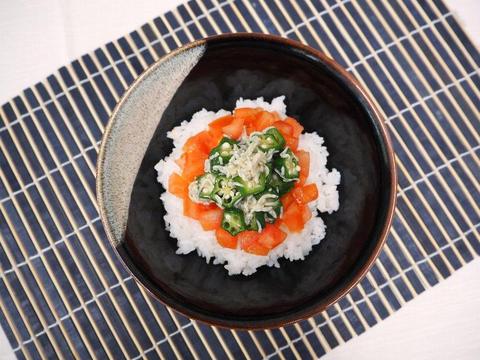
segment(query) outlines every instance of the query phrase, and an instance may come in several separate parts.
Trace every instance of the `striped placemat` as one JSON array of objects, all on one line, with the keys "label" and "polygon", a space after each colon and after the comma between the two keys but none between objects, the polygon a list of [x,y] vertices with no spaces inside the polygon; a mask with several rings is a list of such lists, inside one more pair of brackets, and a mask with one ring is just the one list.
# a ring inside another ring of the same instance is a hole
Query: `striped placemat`
[{"label": "striped placemat", "polygon": [[[195,0],[157,18],[124,37],[106,45],[64,67],[2,106],[0,112],[1,159],[0,214],[0,321],[18,358],[221,358],[316,358],[368,329],[400,308],[403,304],[451,274],[479,254],[480,194],[480,100],[479,55],[442,1],[393,1]],[[100,222],[95,201],[95,166],[99,142],[110,113],[129,84],[150,64],[166,53],[192,40],[219,33],[236,31],[263,32],[282,35],[308,44],[329,54],[356,76],[377,102],[385,115],[395,147],[399,172],[398,206],[391,233],[383,252],[366,278],[348,295],[322,314],[288,327],[267,331],[232,331],[208,326],[180,316],[151,298],[132,279],[119,263],[109,246]]]}]

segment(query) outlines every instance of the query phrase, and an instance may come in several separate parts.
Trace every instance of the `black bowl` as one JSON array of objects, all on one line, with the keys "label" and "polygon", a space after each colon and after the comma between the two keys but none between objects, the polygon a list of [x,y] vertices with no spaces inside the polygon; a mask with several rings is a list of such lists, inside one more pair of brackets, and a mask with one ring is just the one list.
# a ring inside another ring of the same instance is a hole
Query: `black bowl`
[{"label": "black bowl", "polygon": [[[108,234],[120,257],[136,279],[158,299],[187,316],[220,326],[240,328],[259,328],[276,327],[311,316],[323,310],[348,292],[365,274],[379,253],[387,235],[395,205],[396,175],[392,148],[378,111],[354,78],[324,54],[296,42],[277,37],[257,34],[230,34],[205,39],[176,50],[152,66],[132,87],[118,106],[111,123],[125,114],[125,108],[147,96],[142,87],[150,86],[145,79],[156,76],[167,85],[152,92],[170,93],[164,110],[154,122],[156,130],[144,136],[146,152],[136,160],[138,172],[131,189],[131,199],[127,188],[128,217],[125,229],[116,232],[117,223],[108,212],[109,191],[104,167],[109,158],[108,144],[118,138],[111,124],[105,136],[99,161],[98,194],[102,218]],[[327,227],[327,237],[302,261],[292,262],[282,259],[280,268],[263,267],[251,276],[229,276],[223,266],[209,264],[195,253],[176,255],[176,240],[170,237],[163,220],[165,210],[159,198],[164,189],[157,183],[154,165],[172,151],[172,144],[165,133],[202,108],[214,110],[235,108],[235,99],[264,97],[268,100],[286,94],[287,113],[300,121],[308,132],[316,132],[324,138],[329,152],[328,167],[341,171],[340,208],[337,213],[322,215]],[[181,65],[192,50],[200,54],[180,81],[170,81],[172,74],[185,70],[168,64],[178,60]],[[163,65],[169,70],[159,75]]]}]

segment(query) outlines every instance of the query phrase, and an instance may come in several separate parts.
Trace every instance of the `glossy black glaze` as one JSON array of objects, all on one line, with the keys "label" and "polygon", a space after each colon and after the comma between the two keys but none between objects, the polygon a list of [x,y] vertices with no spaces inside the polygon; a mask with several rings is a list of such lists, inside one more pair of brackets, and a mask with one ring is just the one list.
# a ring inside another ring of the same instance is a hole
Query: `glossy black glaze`
[{"label": "glossy black glaze", "polygon": [[[244,327],[274,326],[303,317],[331,301],[356,278],[378,244],[389,214],[390,172],[386,147],[368,108],[355,88],[339,78],[325,62],[287,44],[266,42],[260,39],[218,39],[209,43],[205,54],[178,90],[162,118],[149,146],[136,179],[131,199],[126,240],[117,250],[135,276],[152,292],[164,302],[193,317],[225,326]],[[164,209],[159,197],[164,190],[156,181],[154,165],[171,151],[172,143],[166,136],[166,132],[202,108],[213,110],[233,108],[238,97],[255,98],[262,95],[268,100],[280,95],[286,95],[288,114],[300,120],[307,132],[315,131],[324,138],[329,152],[328,168],[336,167],[342,174],[340,193],[341,206],[338,212],[322,216],[327,225],[327,237],[302,261],[290,262],[282,259],[280,269],[263,267],[252,276],[228,276],[223,266],[207,264],[204,259],[195,254],[175,255],[176,241],[170,237],[163,220]]]}]

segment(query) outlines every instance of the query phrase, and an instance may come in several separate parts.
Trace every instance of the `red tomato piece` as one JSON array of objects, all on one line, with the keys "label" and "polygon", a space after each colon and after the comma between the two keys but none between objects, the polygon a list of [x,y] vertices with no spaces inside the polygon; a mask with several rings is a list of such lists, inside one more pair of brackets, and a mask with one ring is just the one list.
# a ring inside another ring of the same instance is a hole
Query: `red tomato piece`
[{"label": "red tomato piece", "polygon": [[207,154],[200,152],[186,152],[185,164],[182,175],[186,180],[190,182],[198,176],[202,175],[204,172],[204,163],[208,156]]},{"label": "red tomato piece", "polygon": [[305,204],[309,202],[313,201],[317,199],[319,194],[318,191],[317,185],[313,183],[311,184],[305,185],[302,190],[303,192],[303,199]]},{"label": "red tomato piece", "polygon": [[257,132],[258,131],[262,131],[267,128],[273,126],[273,125],[277,119],[276,115],[273,114],[267,111],[262,111],[257,117],[254,126]]},{"label": "red tomato piece", "polygon": [[310,210],[308,206],[304,205],[303,204],[300,208],[303,225],[310,220],[312,216],[312,212]]},{"label": "red tomato piece", "polygon": [[273,125],[284,137],[287,136],[293,136],[293,130],[291,126],[287,123],[285,121],[279,120],[275,122],[274,121]]},{"label": "red tomato piece", "polygon": [[228,125],[222,128],[223,133],[234,139],[238,139],[241,135],[243,131],[244,120],[241,118],[234,118],[234,120]]},{"label": "red tomato piece", "polygon": [[304,128],[296,119],[289,117],[287,117],[284,121],[292,127],[292,134],[293,136],[298,138],[302,132],[303,132]]},{"label": "red tomato piece", "polygon": [[258,243],[263,246],[269,249],[273,249],[280,244],[287,238],[287,234],[281,230],[276,226],[272,224],[267,224],[265,228],[260,235],[258,239]]},{"label": "red tomato piece", "polygon": [[168,191],[174,195],[181,198],[188,196],[188,187],[189,183],[182,177],[178,174],[176,173],[172,173],[169,179],[168,187]]},{"label": "red tomato piece", "polygon": [[284,209],[288,208],[288,207],[291,203],[295,201],[295,199],[293,196],[291,191],[281,197],[281,201]]},{"label": "red tomato piece", "polygon": [[223,214],[223,210],[219,208],[215,208],[215,209],[208,210],[201,212],[199,220],[203,229],[207,231],[212,230],[219,228],[222,220]]},{"label": "red tomato piece", "polygon": [[195,152],[200,151],[198,152],[208,153],[209,151],[207,144],[209,140],[209,134],[207,131],[203,131],[189,138],[184,145],[182,149],[185,152]]},{"label": "red tomato piece", "polygon": [[297,157],[299,161],[300,170],[300,174],[299,185],[303,185],[308,177],[309,173],[310,163],[310,156],[309,152],[302,150],[298,150],[295,154]]},{"label": "red tomato piece", "polygon": [[217,208],[215,204],[206,205],[201,204],[193,202],[188,196],[183,199],[183,214],[188,217],[198,220],[201,218],[203,212]]},{"label": "red tomato piece", "polygon": [[303,228],[304,223],[303,220],[300,206],[296,202],[292,202],[284,211],[282,219],[282,224],[286,225],[291,232],[300,232]]},{"label": "red tomato piece", "polygon": [[231,115],[226,115],[228,116],[221,117],[209,123],[209,128],[211,129],[215,129],[220,130],[224,127],[228,125],[233,121],[234,117]]},{"label": "red tomato piece", "polygon": [[239,108],[234,110],[234,116],[238,118],[242,118],[247,123],[254,121],[256,117],[262,110],[261,108]]},{"label": "red tomato piece", "polygon": [[286,146],[288,146],[292,151],[296,151],[298,147],[299,139],[296,137],[288,135],[284,135],[284,138],[286,142]]},{"label": "red tomato piece", "polygon": [[318,198],[318,190],[316,184],[311,184],[303,186],[298,183],[297,183],[291,193],[296,202],[301,205],[306,204]]},{"label": "red tomato piece", "polygon": [[258,243],[258,239],[260,235],[257,231],[243,231],[237,235],[238,241],[239,239],[241,249],[249,253],[256,254],[254,255],[264,256],[268,254],[269,250],[268,248]]},{"label": "red tomato piece", "polygon": [[175,162],[180,168],[183,171],[185,164],[186,159],[186,155],[187,154],[183,153],[180,158],[176,159]]},{"label": "red tomato piece", "polygon": [[217,228],[215,233],[216,235],[217,242],[223,247],[234,249],[238,248],[237,247],[237,237],[233,236],[227,231],[220,227],[218,228]]},{"label": "red tomato piece", "polygon": [[207,153],[210,153],[211,150],[218,145],[220,141],[223,137],[223,133],[221,129],[210,129],[208,132],[208,139],[206,139],[205,143],[208,150]]},{"label": "red tomato piece", "polygon": [[299,186],[295,186],[291,191],[291,193],[294,199],[297,203],[298,204],[305,204],[303,189],[303,187]]}]

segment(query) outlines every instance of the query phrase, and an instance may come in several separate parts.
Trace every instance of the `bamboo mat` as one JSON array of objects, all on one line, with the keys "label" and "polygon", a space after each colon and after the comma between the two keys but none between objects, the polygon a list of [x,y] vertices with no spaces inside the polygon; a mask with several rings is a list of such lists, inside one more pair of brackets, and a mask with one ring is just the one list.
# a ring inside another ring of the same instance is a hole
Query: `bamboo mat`
[{"label": "bamboo mat", "polygon": [[[156,18],[139,29],[67,65],[2,106],[0,112],[0,231],[0,321],[18,358],[114,358],[235,358],[316,358],[367,330],[425,290],[434,285],[480,254],[480,191],[480,56],[442,1],[394,1],[194,0]],[[364,280],[343,299],[323,313],[294,325],[267,331],[233,331],[207,326],[178,315],[151,298],[133,280],[119,263],[108,244],[98,214],[95,201],[95,166],[99,142],[110,113],[129,84],[150,64],[166,53],[192,40],[215,34],[236,31],[251,31],[277,34],[297,40],[324,51],[348,69],[368,90],[383,111],[394,143],[399,171],[398,205],[391,233],[382,254]]]}]

